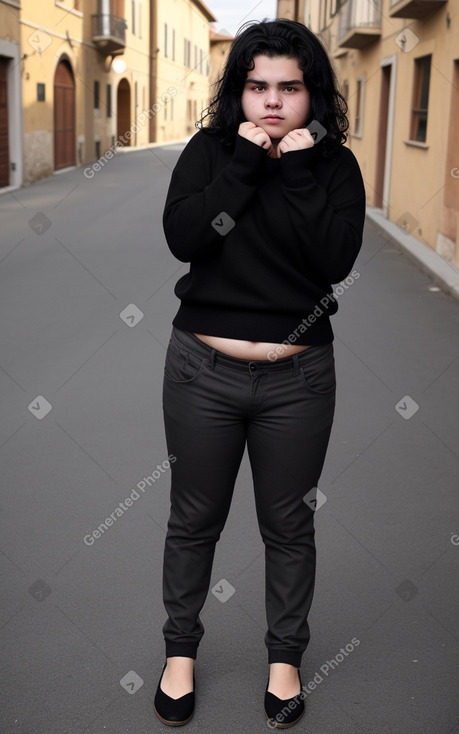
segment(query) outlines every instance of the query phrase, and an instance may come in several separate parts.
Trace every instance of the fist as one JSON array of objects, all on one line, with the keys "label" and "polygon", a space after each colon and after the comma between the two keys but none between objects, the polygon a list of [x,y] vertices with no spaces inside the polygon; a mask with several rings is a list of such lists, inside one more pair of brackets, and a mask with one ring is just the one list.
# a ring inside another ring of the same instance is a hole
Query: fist
[{"label": "fist", "polygon": [[238,130],[238,134],[256,144],[268,150],[270,149],[272,145],[270,137],[263,128],[256,126],[254,122],[247,121],[240,124]]},{"label": "fist", "polygon": [[311,135],[311,134],[307,128],[299,128],[291,131],[281,139],[277,147],[277,156],[279,157],[284,153],[291,151],[305,149],[314,147],[314,140]]}]

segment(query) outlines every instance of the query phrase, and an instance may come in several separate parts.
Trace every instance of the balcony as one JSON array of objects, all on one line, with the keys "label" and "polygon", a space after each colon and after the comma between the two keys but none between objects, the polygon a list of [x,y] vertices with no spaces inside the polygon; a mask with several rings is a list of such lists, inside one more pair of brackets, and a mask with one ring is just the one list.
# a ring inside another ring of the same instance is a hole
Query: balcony
[{"label": "balcony", "polygon": [[348,1],[340,7],[338,22],[338,46],[346,48],[362,49],[368,46],[380,38],[381,34],[381,0],[346,0]]},{"label": "balcony", "polygon": [[99,51],[107,55],[115,55],[124,52],[126,44],[126,32],[127,24],[124,18],[109,14],[103,14],[92,15],[92,39]]},{"label": "balcony", "polygon": [[430,13],[440,8],[446,4],[447,0],[391,0],[390,9],[390,17],[422,19]]}]

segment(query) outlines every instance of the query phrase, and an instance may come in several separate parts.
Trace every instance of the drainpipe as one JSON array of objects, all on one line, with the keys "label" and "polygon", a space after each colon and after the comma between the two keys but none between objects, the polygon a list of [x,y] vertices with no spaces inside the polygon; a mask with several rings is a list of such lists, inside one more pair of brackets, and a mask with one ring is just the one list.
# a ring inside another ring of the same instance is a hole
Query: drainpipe
[{"label": "drainpipe", "polygon": [[[155,65],[156,57],[156,39],[155,35],[157,12],[157,4],[156,0],[150,0],[149,45],[149,100],[150,102],[149,107],[151,111],[156,100],[156,69]],[[156,142],[156,114],[151,114],[149,117],[149,142]]]},{"label": "drainpipe", "polygon": [[110,36],[110,0],[101,0],[100,6],[101,10],[102,18],[102,31],[104,36]]}]

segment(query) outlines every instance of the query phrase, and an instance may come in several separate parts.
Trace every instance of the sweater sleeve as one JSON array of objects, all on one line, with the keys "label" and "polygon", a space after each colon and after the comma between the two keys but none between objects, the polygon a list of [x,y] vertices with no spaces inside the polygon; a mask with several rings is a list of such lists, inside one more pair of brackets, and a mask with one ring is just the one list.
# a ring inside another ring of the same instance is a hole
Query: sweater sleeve
[{"label": "sweater sleeve", "polygon": [[315,153],[313,148],[291,151],[281,156],[281,165],[283,189],[292,224],[298,236],[303,254],[315,271],[329,283],[337,283],[347,277],[350,272],[361,247],[365,214],[365,190],[360,169],[353,153],[348,148],[342,148],[340,160],[326,189],[317,182],[310,169],[310,164]]},{"label": "sweater sleeve", "polygon": [[163,219],[164,231],[169,248],[175,257],[184,263],[204,258],[222,245],[230,231],[237,226],[237,220],[257,190],[258,179],[261,165],[267,155],[266,150],[238,134],[233,155],[228,164],[212,179],[212,163],[211,156],[216,140],[210,140],[201,130],[191,139],[182,153],[172,174],[164,208]]}]

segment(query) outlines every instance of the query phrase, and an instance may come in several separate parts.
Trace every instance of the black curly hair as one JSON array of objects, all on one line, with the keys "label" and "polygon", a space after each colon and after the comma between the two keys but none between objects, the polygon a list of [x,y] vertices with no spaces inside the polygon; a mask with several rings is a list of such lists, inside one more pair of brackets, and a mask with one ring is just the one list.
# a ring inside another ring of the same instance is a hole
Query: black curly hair
[{"label": "black curly hair", "polygon": [[349,126],[346,101],[338,90],[335,73],[325,49],[316,35],[302,23],[286,19],[278,19],[271,21],[265,19],[261,21],[249,21],[240,27],[234,39],[221,77],[215,82],[216,93],[196,125],[206,132],[218,134],[225,146],[230,147],[234,146],[239,125],[246,120],[242,109],[241,98],[248,72],[254,69],[253,57],[260,54],[270,57],[283,56],[296,59],[303,73],[303,79],[310,96],[311,116],[309,122],[316,119],[328,132],[316,145],[324,157],[329,157],[347,138],[346,132]]}]

